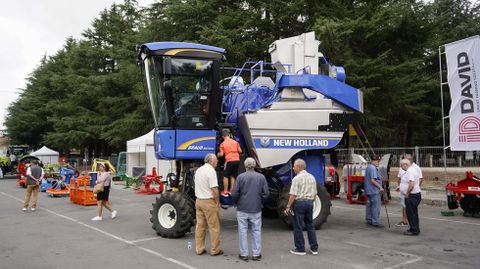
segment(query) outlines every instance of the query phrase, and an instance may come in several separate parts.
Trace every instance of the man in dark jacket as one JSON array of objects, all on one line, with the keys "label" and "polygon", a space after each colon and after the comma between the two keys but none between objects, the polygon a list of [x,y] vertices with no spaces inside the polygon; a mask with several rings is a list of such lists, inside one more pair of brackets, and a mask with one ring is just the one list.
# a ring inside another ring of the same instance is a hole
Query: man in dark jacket
[{"label": "man in dark jacket", "polygon": [[37,160],[33,160],[31,164],[27,169],[26,176],[27,174],[27,193],[25,199],[23,210],[24,212],[27,211],[32,193],[33,193],[33,199],[32,204],[31,211],[35,211],[37,206],[37,202],[39,187],[40,183],[44,176],[44,172],[42,168],[38,166],[38,162]]},{"label": "man in dark jacket", "polygon": [[262,215],[262,200],[268,197],[269,193],[268,186],[265,176],[255,171],[256,163],[253,158],[247,158],[244,163],[246,171],[238,176],[231,194],[233,199],[237,205],[237,215],[239,239],[239,245],[240,251],[239,258],[243,260],[248,260],[248,248],[247,235],[249,223],[252,226],[252,260],[257,261],[261,259],[261,237]]}]

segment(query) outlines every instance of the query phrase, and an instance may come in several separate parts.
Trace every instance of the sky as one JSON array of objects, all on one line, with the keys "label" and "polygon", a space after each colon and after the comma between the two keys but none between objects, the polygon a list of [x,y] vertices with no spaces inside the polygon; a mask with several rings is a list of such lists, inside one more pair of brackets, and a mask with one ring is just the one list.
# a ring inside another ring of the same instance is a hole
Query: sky
[{"label": "sky", "polygon": [[[93,19],[97,17],[101,11],[115,3],[122,3],[124,0],[84,0],[80,1],[60,0],[0,0],[0,119],[0,130],[5,129],[4,122],[8,105],[17,99],[21,90],[26,86],[26,79],[38,65],[44,55],[51,56],[63,47],[66,39],[71,36],[77,39],[81,38],[81,33],[90,27]],[[147,6],[156,0],[138,0],[139,6]]]}]

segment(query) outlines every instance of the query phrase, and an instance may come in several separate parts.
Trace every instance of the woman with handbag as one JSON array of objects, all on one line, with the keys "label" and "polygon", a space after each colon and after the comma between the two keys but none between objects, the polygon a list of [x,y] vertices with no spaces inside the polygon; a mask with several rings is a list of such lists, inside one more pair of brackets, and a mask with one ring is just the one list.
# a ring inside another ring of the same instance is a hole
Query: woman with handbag
[{"label": "woman with handbag", "polygon": [[[99,172],[97,177],[96,186],[95,184],[94,192],[98,190],[97,197],[97,209],[98,215],[91,220],[96,221],[101,221],[102,219],[103,206],[111,212],[112,219],[116,218],[117,212],[111,208],[109,201],[110,186],[112,179],[111,175],[109,171],[110,169],[108,164],[99,164]],[[103,190],[101,189],[103,185]]]}]

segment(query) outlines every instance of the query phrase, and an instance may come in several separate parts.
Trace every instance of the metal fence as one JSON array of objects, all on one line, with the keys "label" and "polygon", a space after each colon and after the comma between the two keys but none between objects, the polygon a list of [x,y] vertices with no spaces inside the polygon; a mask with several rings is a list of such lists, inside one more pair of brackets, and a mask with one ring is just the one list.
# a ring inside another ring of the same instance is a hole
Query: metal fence
[{"label": "metal fence", "polygon": [[[398,164],[405,154],[411,154],[415,162],[422,167],[444,167],[443,148],[440,146],[432,146],[430,147],[396,147],[384,148],[362,149],[358,148],[348,149],[337,149],[337,153],[339,164],[343,164],[347,163],[351,152],[362,155],[367,161],[372,154],[381,155],[388,154],[388,153],[392,154],[392,165]],[[480,165],[480,151],[451,151],[447,148],[446,155],[446,161],[447,167],[472,167]]]}]

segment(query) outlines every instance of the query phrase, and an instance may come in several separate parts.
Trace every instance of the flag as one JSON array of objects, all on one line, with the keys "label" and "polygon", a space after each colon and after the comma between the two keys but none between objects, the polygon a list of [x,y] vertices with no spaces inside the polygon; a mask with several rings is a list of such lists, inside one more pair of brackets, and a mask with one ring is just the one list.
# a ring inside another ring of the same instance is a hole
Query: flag
[{"label": "flag", "polygon": [[480,36],[475,36],[451,43],[445,45],[445,50],[447,63],[448,79],[448,84],[450,89],[451,105],[449,114],[450,124],[450,147],[452,151],[457,151],[480,150]]}]

